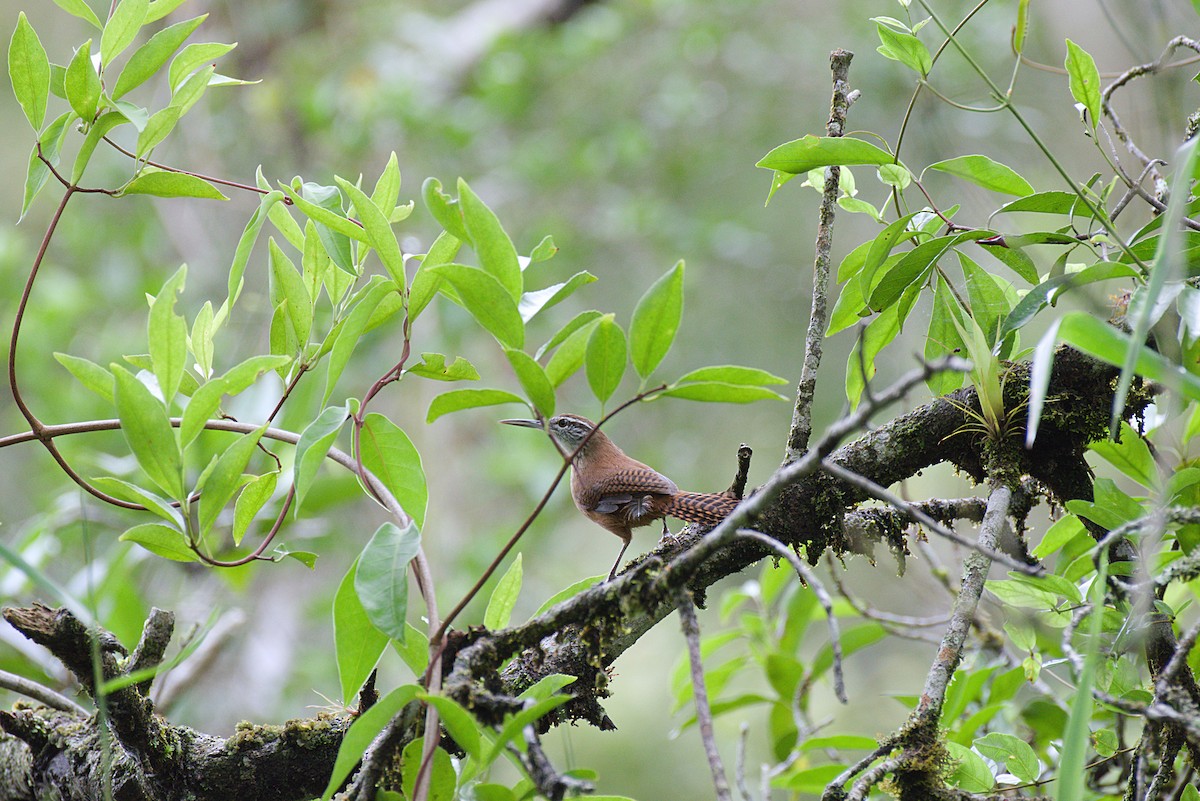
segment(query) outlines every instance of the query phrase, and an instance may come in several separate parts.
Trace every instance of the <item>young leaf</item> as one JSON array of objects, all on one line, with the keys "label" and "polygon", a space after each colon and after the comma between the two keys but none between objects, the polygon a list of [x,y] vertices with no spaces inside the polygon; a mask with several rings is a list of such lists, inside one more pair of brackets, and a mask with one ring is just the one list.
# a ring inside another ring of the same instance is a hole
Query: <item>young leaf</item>
[{"label": "young leaf", "polygon": [[25,183],[21,215],[18,222],[23,219],[35,198],[44,186],[50,175],[50,167],[41,159],[45,159],[53,166],[58,166],[63,140],[67,130],[67,126],[75,117],[73,112],[67,111],[54,120],[46,129],[40,139],[40,145],[35,145],[30,154]]},{"label": "young leaf", "polygon": [[712,381],[738,385],[757,386],[777,385],[788,383],[787,379],[775,375],[761,369],[730,365],[722,365],[700,368],[689,372],[678,379],[677,383]]},{"label": "young leaf", "polygon": [[631,358],[636,371],[644,381],[662,361],[672,344],[681,321],[683,301],[684,261],[679,261],[674,267],[652,285],[639,301],[632,316],[629,340]]},{"label": "young leaf", "polygon": [[255,451],[266,425],[253,432],[242,436],[229,445],[217,460],[214,467],[202,485],[198,485],[196,490],[200,493],[199,508],[200,538],[204,536],[210,531],[218,516],[242,483],[242,475],[251,457]]},{"label": "young leaf", "polygon": [[437,353],[422,353],[420,363],[405,370],[405,374],[411,374],[434,380],[443,381],[479,380],[480,376],[478,372],[470,362],[460,356],[455,358],[453,362],[447,365],[445,356]]},{"label": "young leaf", "polygon": [[664,397],[674,397],[695,401],[729,403],[749,403],[761,400],[787,400],[782,395],[764,387],[747,385],[732,384],[716,381],[703,381],[672,386],[660,394]]},{"label": "young leaf", "polygon": [[490,208],[473,192],[465,181],[459,178],[458,187],[463,220],[471,243],[479,258],[483,270],[496,279],[510,295],[514,303],[520,300],[523,288],[523,280],[516,252],[511,240]]},{"label": "young leaf", "polygon": [[100,366],[86,359],[56,352],[52,355],[65,368],[83,385],[109,402],[113,401],[113,378],[111,373]]},{"label": "young leaf", "polygon": [[1088,111],[1087,123],[1094,131],[1099,121],[1101,105],[1100,77],[1093,57],[1068,38],[1066,41],[1067,53],[1065,64],[1069,77],[1069,86],[1072,97]]},{"label": "young leaf", "polygon": [[353,203],[357,218],[361,221],[369,244],[376,252],[388,273],[398,286],[405,287],[406,281],[402,254],[397,238],[385,213],[360,189],[344,179],[336,178],[337,183]]},{"label": "young leaf", "polygon": [[118,537],[120,541],[136,543],[154,554],[173,561],[186,562],[197,561],[196,554],[189,549],[184,534],[177,529],[156,523],[147,523],[130,528]]},{"label": "young leaf", "polygon": [[580,287],[596,281],[596,277],[585,271],[581,271],[572,276],[568,281],[560,283],[538,290],[529,291],[522,294],[518,306],[522,319],[527,322],[542,311],[557,304],[569,296]]},{"label": "young leaf", "polygon": [[22,10],[18,16],[18,22],[11,39],[8,55],[9,75],[15,95],[25,115],[35,132],[40,131],[45,118],[50,86],[50,66],[46,52],[33,28]]},{"label": "young leaf", "polygon": [[545,372],[552,385],[556,388],[561,385],[583,365],[588,342],[597,322],[601,316],[599,312],[586,312],[587,317],[581,326],[572,331],[564,340],[557,344],[557,348],[546,365]]},{"label": "young leaf", "polygon": [[98,103],[102,88],[100,80],[91,60],[91,39],[82,44],[67,66],[64,85],[68,101],[75,113],[86,123],[90,124],[96,114]]},{"label": "young leaf", "polygon": [[85,0],[53,0],[59,7],[71,14],[86,21],[96,29],[101,30],[102,26],[97,16],[87,4]]},{"label": "young leaf", "polygon": [[423,526],[428,500],[428,488],[419,452],[404,431],[381,414],[371,413],[365,419],[360,438],[361,457],[364,466],[382,482],[408,515],[412,517],[418,529]]},{"label": "young leaf", "polygon": [[524,345],[525,328],[512,295],[493,275],[478,268],[457,264],[445,264],[428,270],[433,274],[443,279],[453,286],[464,307],[481,326],[490,333],[505,347],[520,349]]},{"label": "young leaf", "polygon": [[512,393],[500,390],[490,389],[463,389],[445,393],[434,398],[428,410],[426,422],[431,423],[443,415],[461,410],[510,403],[516,403],[528,405],[524,399]]},{"label": "young leaf", "polygon": [[507,627],[510,620],[512,611],[517,601],[522,583],[522,554],[518,553],[512,564],[498,582],[489,599],[484,616],[483,625],[490,630],[497,630]]},{"label": "young leaf", "polygon": [[168,71],[168,84],[172,92],[176,91],[186,78],[196,70],[210,64],[236,47],[236,44],[206,43],[194,43],[186,46],[172,61]]},{"label": "young leaf", "polygon": [[881,22],[879,18],[874,18],[881,44],[876,50],[883,56],[901,63],[918,73],[923,77],[927,75],[932,67],[932,58],[926,46],[915,36],[910,33],[900,31]]},{"label": "young leaf", "polygon": [[118,4],[105,24],[101,37],[101,64],[108,65],[133,42],[145,20],[149,4],[148,0],[121,0]]},{"label": "young leaf", "polygon": [[237,395],[256,381],[259,376],[288,362],[288,357],[260,355],[248,359],[232,368],[219,378],[211,379],[197,389],[193,394],[183,414],[180,429],[181,446],[186,448],[203,429],[205,422],[215,413],[224,395]]},{"label": "young leaf", "polygon": [[777,146],[759,161],[756,166],[793,174],[803,174],[815,168],[836,165],[843,166],[864,164],[877,165],[895,163],[896,159],[885,151],[864,141],[846,137],[819,137],[811,135]]},{"label": "young leaf", "polygon": [[561,344],[577,331],[603,315],[597,311],[591,310],[580,313],[565,325],[537,350],[534,358],[540,360],[544,354]]},{"label": "young leaf", "polygon": [[506,349],[505,353],[525,393],[543,418],[553,417],[555,407],[555,397],[554,388],[544,369],[527,354],[520,350]]},{"label": "young leaf", "polygon": [[[355,579],[358,563],[357,559],[351,566],[342,580],[335,595],[333,605],[333,622],[335,641],[335,655],[343,699],[351,699],[356,694],[374,667],[387,645],[389,639],[371,623],[360,601],[355,588]],[[359,751],[356,758],[362,758]]]},{"label": "young leaf", "polygon": [[1154,489],[1161,484],[1158,468],[1145,441],[1127,422],[1122,420],[1120,424],[1120,441],[1104,440],[1092,443],[1087,447],[1099,455],[1127,476],[1148,489]]},{"label": "young leaf", "polygon": [[134,484],[112,477],[97,477],[92,479],[92,483],[99,488],[118,498],[144,505],[148,510],[169,522],[174,530],[182,531],[184,527],[184,521],[179,510],[171,506],[170,502],[155,493]]},{"label": "young leaf", "polygon": [[354,587],[366,615],[373,625],[390,638],[403,642],[405,635],[405,619],[407,612],[407,570],[409,562],[416,556],[420,547],[420,533],[412,521],[403,530],[390,522],[385,522],[376,531],[360,556],[354,581]]},{"label": "young leaf", "polygon": [[991,191],[1018,196],[1028,196],[1034,193],[1033,187],[1021,176],[1011,168],[982,155],[968,155],[941,161],[930,165],[928,169],[944,172],[962,178]]},{"label": "young leaf", "polygon": [[401,186],[401,177],[396,152],[392,151],[385,167],[376,183],[371,196],[371,200],[379,209],[386,218],[390,218],[396,207]]},{"label": "young leaf", "polygon": [[464,223],[459,201],[453,199],[442,191],[442,184],[437,178],[429,177],[422,183],[422,197],[427,207],[436,221],[444,228],[446,233],[461,241],[470,241],[472,237],[468,233]]},{"label": "young leaf", "polygon": [[141,173],[121,189],[121,195],[141,194],[162,197],[188,197],[228,201],[228,197],[207,181],[192,175],[149,167],[145,167]]},{"label": "young leaf", "polygon": [[171,25],[158,32],[136,50],[121,71],[111,94],[112,99],[116,100],[151,77],[184,42],[209,15],[205,14],[200,16]]},{"label": "young leaf", "polygon": [[627,353],[625,333],[610,315],[606,315],[598,321],[589,338],[585,355],[587,379],[595,397],[603,404],[612,396],[624,375]]},{"label": "young leaf", "polygon": [[229,315],[241,292],[244,282],[243,276],[256,240],[267,219],[271,207],[280,202],[284,196],[283,191],[275,190],[263,196],[259,206],[251,216],[243,230],[237,245],[233,262],[230,269],[227,287],[227,297],[218,311],[213,325],[219,328]]},{"label": "young leaf", "polygon": [[169,498],[177,500],[184,498],[182,463],[180,446],[161,401],[154,396],[146,386],[121,365],[114,363],[109,365],[114,377],[114,399],[123,432],[131,450],[145,473]]},{"label": "young leaf", "polygon": [[273,495],[276,488],[278,476],[278,472],[270,472],[256,477],[244,486],[235,503],[234,518],[231,535],[236,546],[240,544],[251,523],[266,503]]},{"label": "young leaf", "polygon": [[436,293],[441,280],[429,270],[439,265],[452,263],[461,246],[461,241],[444,230],[432,244],[427,254],[421,260],[409,289],[409,319],[415,319],[428,304]]},{"label": "young leaf", "polygon": [[369,285],[369,289],[359,302],[355,304],[338,331],[333,343],[329,360],[325,390],[322,403],[327,403],[345,367],[348,363],[375,310],[386,297],[396,292],[396,284],[380,276],[373,276]]},{"label": "young leaf", "polygon": [[139,133],[136,148],[136,152],[139,159],[144,158],[170,134],[183,114],[183,108],[176,106],[168,106],[151,115],[145,126]]},{"label": "young leaf", "polygon": [[175,313],[174,309],[178,295],[183,291],[187,272],[186,264],[181,266],[173,276],[166,281],[150,309],[148,328],[149,351],[155,375],[164,400],[169,404],[177,393],[186,366],[187,352],[187,328],[183,317]]},{"label": "young leaf", "polygon": [[323,410],[320,415],[303,430],[297,444],[294,459],[295,512],[298,516],[304,498],[315,479],[317,472],[324,460],[328,451],[347,418],[347,407],[330,407]]},{"label": "young leaf", "polygon": [[580,580],[554,594],[539,607],[531,617],[537,617],[556,605],[600,583],[606,576],[602,574]]},{"label": "young leaf", "polygon": [[311,332],[314,310],[313,301],[304,285],[303,279],[293,263],[271,237],[268,241],[270,269],[270,303],[275,308],[286,301],[287,320],[300,349],[307,344]]}]

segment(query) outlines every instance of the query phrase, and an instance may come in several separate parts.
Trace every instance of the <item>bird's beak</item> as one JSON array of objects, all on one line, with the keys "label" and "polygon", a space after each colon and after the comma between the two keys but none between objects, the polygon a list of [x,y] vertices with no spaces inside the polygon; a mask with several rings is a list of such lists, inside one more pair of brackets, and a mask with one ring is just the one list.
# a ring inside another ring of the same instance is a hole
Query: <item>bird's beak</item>
[{"label": "bird's beak", "polygon": [[528,419],[506,419],[499,421],[503,424],[539,429],[540,430],[544,430],[544,426],[542,422],[538,420]]}]

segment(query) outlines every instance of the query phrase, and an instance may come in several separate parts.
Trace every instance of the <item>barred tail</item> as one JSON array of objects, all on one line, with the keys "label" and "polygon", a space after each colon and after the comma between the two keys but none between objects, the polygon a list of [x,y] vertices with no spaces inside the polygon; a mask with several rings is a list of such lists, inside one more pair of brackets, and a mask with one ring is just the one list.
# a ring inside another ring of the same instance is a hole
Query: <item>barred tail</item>
[{"label": "barred tail", "polygon": [[739,501],[731,495],[723,493],[719,494],[705,493],[680,492],[671,496],[665,511],[665,515],[689,522],[712,526],[718,524],[734,510]]}]

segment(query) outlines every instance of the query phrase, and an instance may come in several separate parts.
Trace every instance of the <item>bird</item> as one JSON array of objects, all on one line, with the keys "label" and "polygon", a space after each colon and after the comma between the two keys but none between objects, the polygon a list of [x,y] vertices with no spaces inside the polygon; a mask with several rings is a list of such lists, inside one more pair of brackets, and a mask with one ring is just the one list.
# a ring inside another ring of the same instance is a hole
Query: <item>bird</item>
[{"label": "bird", "polygon": [[665,518],[669,516],[688,522],[712,526],[721,522],[740,502],[732,493],[703,493],[681,492],[673,481],[650,467],[628,456],[589,419],[573,414],[560,414],[546,420],[518,419],[501,420],[503,424],[540,429],[548,433],[565,458],[570,458],[572,463],[571,492],[574,503],[586,517],[620,538],[623,544],[607,580],[612,580],[631,541],[633,528],[645,526],[659,519],[663,520],[663,536],[670,534]]}]

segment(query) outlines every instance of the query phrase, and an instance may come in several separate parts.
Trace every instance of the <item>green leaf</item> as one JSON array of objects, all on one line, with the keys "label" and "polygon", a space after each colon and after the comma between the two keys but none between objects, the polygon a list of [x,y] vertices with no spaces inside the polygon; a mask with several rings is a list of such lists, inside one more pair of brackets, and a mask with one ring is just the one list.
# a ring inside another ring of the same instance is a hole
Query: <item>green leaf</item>
[{"label": "green leaf", "polygon": [[140,194],[161,197],[189,197],[218,200],[228,200],[228,198],[209,182],[192,175],[149,167],[145,167],[141,173],[122,188],[121,195],[131,195]]},{"label": "green leaf", "polygon": [[109,365],[114,377],[114,399],[124,435],[137,461],[149,478],[174,501],[184,498],[182,463],[180,446],[161,401],[154,396],[146,386],[121,365],[114,363]]},{"label": "green leaf", "polygon": [[307,343],[311,333],[314,311],[314,304],[295,265],[275,242],[271,236],[268,240],[270,271],[269,291],[271,307],[278,307],[281,303],[286,302],[287,322],[301,350]]},{"label": "green leaf", "polygon": [[987,793],[994,787],[995,781],[988,766],[980,756],[972,750],[953,741],[947,741],[945,745],[956,765],[948,780],[951,785],[969,793]]},{"label": "green leaf", "polygon": [[231,534],[235,545],[240,545],[242,540],[250,525],[263,507],[272,497],[276,488],[278,476],[278,472],[270,472],[254,478],[244,486],[235,503],[234,518]]},{"label": "green leaf", "polygon": [[177,529],[157,523],[148,523],[135,526],[120,534],[119,541],[136,543],[152,553],[170,560],[182,562],[197,562],[196,554],[188,548],[184,534]]},{"label": "green leaf", "polygon": [[463,389],[445,393],[434,398],[430,405],[427,415],[426,422],[431,423],[438,418],[446,414],[467,409],[510,403],[516,403],[527,405],[525,400],[519,396],[506,391],[491,389]]},{"label": "green leaf", "polygon": [[91,39],[82,44],[67,66],[65,77],[65,88],[68,101],[75,112],[84,122],[90,124],[96,115],[98,103],[102,89],[100,80],[91,60]]},{"label": "green leaf", "polygon": [[680,377],[676,383],[681,384],[691,382],[720,382],[730,384],[752,386],[762,386],[786,384],[788,380],[760,369],[733,365],[722,365],[701,368],[691,371]]},{"label": "green leaf", "polygon": [[53,0],[59,7],[71,14],[86,21],[98,30],[102,30],[102,25],[96,15],[84,0]]},{"label": "green leaf", "polygon": [[[454,801],[457,778],[451,758],[446,751],[439,747],[434,750],[427,781],[428,793],[426,797],[427,801]],[[414,799],[414,789],[421,762],[423,758],[423,738],[418,737],[406,745],[401,755],[400,768],[403,799]]]},{"label": "green leaf", "polygon": [[435,296],[441,280],[429,270],[439,265],[452,263],[461,246],[461,241],[447,232],[442,232],[433,243],[417,269],[409,290],[409,317],[414,320]]},{"label": "green leaf", "polygon": [[52,355],[65,368],[83,385],[109,402],[113,402],[113,377],[111,373],[99,365],[86,359],[56,352]]},{"label": "green leaf", "polygon": [[[939,275],[935,280],[933,307],[924,347],[924,356],[927,362],[933,362],[964,347],[955,319],[959,314],[957,302],[949,290],[945,281]],[[943,395],[960,387],[965,376],[959,371],[942,371],[929,377],[925,382],[932,393],[937,396]]]},{"label": "green leaf", "polygon": [[236,47],[236,44],[209,43],[193,43],[184,47],[172,61],[168,71],[168,84],[173,94],[188,76],[201,67],[212,64],[216,59],[226,54]]},{"label": "green leaf", "polygon": [[333,343],[330,355],[325,390],[322,403],[326,403],[332,394],[337,382],[353,354],[375,310],[384,299],[397,291],[395,283],[380,276],[373,276],[366,293],[359,302],[355,304],[338,331]]},{"label": "green leaf", "polygon": [[570,701],[572,696],[564,695],[557,695],[545,699],[525,708],[518,713],[508,716],[496,739],[491,742],[486,753],[481,761],[484,766],[490,765],[503,750],[508,743],[519,737],[525,726],[533,723],[558,707]]},{"label": "green leaf", "polygon": [[392,151],[385,167],[376,183],[371,196],[372,202],[376,205],[386,218],[390,218],[391,214],[395,211],[401,186],[401,177],[396,152]]},{"label": "green leaf", "polygon": [[[858,323],[861,319],[870,315],[871,311],[864,300],[860,283],[856,280],[849,280],[842,287],[829,320],[825,335],[829,337]],[[899,260],[900,256],[896,255],[888,259],[892,263]],[[885,266],[891,266],[885,262]]]},{"label": "green leaf", "polygon": [[579,317],[586,317],[581,326],[572,331],[564,340],[557,344],[557,348],[545,367],[547,376],[554,387],[560,386],[583,365],[588,342],[598,321],[603,316],[598,312],[586,312]]},{"label": "green leaf", "polygon": [[1032,186],[1021,176],[1011,168],[982,155],[969,155],[936,162],[927,168],[954,175],[991,191],[1022,197],[1032,195],[1034,191]]},{"label": "green leaf", "polygon": [[1026,294],[1007,316],[999,333],[1002,338],[1012,331],[1021,329],[1042,309],[1054,302],[1065,293],[1077,287],[1100,281],[1116,278],[1131,278],[1136,276],[1137,272],[1127,265],[1114,262],[1103,262],[1090,266],[1079,272],[1071,272],[1049,278],[1031,289]]},{"label": "green leaf", "polygon": [[[872,288],[876,274],[887,261],[891,252],[899,242],[921,237],[921,233],[912,227],[912,221],[918,212],[913,212],[902,217],[890,224],[873,240],[856,249],[839,267],[838,282],[846,281],[854,274],[858,274],[859,295],[863,296]],[[851,256],[857,256],[852,261]]]},{"label": "green leaf", "polygon": [[176,122],[184,115],[201,99],[208,89],[217,79],[215,75],[215,66],[207,65],[190,76],[175,90],[168,107],[176,110]]},{"label": "green leaf", "polygon": [[183,114],[183,109],[176,106],[168,106],[151,115],[144,128],[139,134],[136,147],[136,151],[139,158],[144,158],[170,134]]},{"label": "green leaf", "polygon": [[659,397],[673,397],[695,401],[729,403],[749,403],[761,400],[787,400],[782,395],[764,387],[735,384],[713,381],[703,381],[672,386],[661,393]]},{"label": "green leaf", "polygon": [[412,521],[403,529],[390,522],[385,522],[376,531],[359,557],[354,586],[365,613],[372,624],[390,638],[403,642],[406,634],[405,621],[407,610],[407,575],[408,565],[420,550],[420,532]]},{"label": "green leaf", "polygon": [[180,445],[186,448],[204,428],[205,422],[211,418],[217,410],[224,395],[237,395],[253,384],[261,375],[290,361],[287,357],[260,355],[248,359],[232,368],[219,378],[211,379],[194,392],[183,413],[180,429]]},{"label": "green leaf", "polygon": [[895,158],[885,151],[864,141],[846,137],[820,137],[809,135],[781,145],[772,150],[758,162],[756,166],[793,174],[803,174],[815,168],[835,165],[844,166],[864,164],[879,165],[895,163]]},{"label": "green leaf", "polygon": [[491,274],[481,269],[459,264],[443,264],[428,271],[445,280],[453,286],[463,306],[481,326],[495,337],[501,344],[510,348],[521,349],[524,343],[525,327],[511,293]]},{"label": "green leaf", "polygon": [[506,355],[526,395],[541,415],[548,419],[554,415],[555,405],[555,394],[554,387],[541,366],[523,351],[510,349],[505,349]]},{"label": "green leaf", "polygon": [[458,240],[470,242],[471,238],[464,223],[459,201],[453,199],[442,191],[442,184],[437,178],[429,177],[422,184],[422,197],[427,207],[436,221],[444,228],[446,233]]},{"label": "green leaf", "polygon": [[392,640],[393,647],[416,677],[422,677],[427,669],[429,660],[429,640],[423,632],[406,622],[405,626],[406,636],[403,642]]},{"label": "green leaf", "polygon": [[282,191],[276,190],[263,196],[258,207],[248,221],[238,241],[233,262],[230,269],[227,285],[227,297],[218,311],[214,324],[218,327],[223,324],[240,295],[244,282],[243,276],[256,240],[267,219],[271,208],[285,197]]},{"label": "green leaf", "polygon": [[121,71],[111,94],[114,101],[149,79],[186,40],[209,15],[205,14],[200,16],[171,25],[158,32],[136,50]]},{"label": "green leaf", "polygon": [[605,579],[606,575],[602,574],[580,580],[554,594],[541,605],[530,619],[538,617],[554,606],[600,583]]},{"label": "green leaf", "polygon": [[44,186],[50,175],[50,168],[43,162],[42,156],[54,166],[58,165],[63,141],[68,123],[74,120],[75,115],[69,110],[56,118],[46,129],[40,139],[41,145],[39,158],[39,147],[35,145],[30,154],[24,190],[24,196],[20,219],[23,219],[36,196]]},{"label": "green leaf", "polygon": [[325,408],[317,418],[304,429],[297,444],[294,458],[295,514],[298,514],[304,498],[315,479],[318,471],[335,439],[347,418],[348,411],[345,406]]},{"label": "green leaf", "polygon": [[174,531],[180,531],[184,530],[184,520],[179,510],[171,506],[170,502],[155,493],[134,484],[112,477],[97,477],[92,479],[92,483],[97,487],[121,499],[141,504],[153,513],[168,521]]},{"label": "green leaf", "polygon": [[649,377],[661,362],[670,348],[678,330],[682,315],[683,300],[684,263],[682,259],[669,271],[654,283],[640,299],[632,316],[629,341],[631,359],[638,374],[643,380]]},{"label": "green leaf", "polygon": [[1087,448],[1099,455],[1127,476],[1148,489],[1154,489],[1161,484],[1157,466],[1146,443],[1127,421],[1122,420],[1120,424],[1120,434],[1119,441],[1105,440],[1092,443]]},{"label": "green leaf", "polygon": [[388,637],[372,624],[359,599],[355,586],[358,562],[356,559],[340,583],[333,602],[333,621],[335,641],[335,654],[343,699],[351,699],[362,686],[387,646]]},{"label": "green leaf", "polygon": [[202,485],[198,484],[197,489],[200,493],[199,510],[200,536],[205,536],[211,529],[220,513],[242,484],[243,473],[260,440],[266,424],[253,432],[241,436],[225,449]]},{"label": "green leaf", "polygon": [[897,61],[912,69],[923,77],[927,75],[932,67],[932,58],[926,46],[915,36],[910,33],[900,31],[880,21],[881,18],[871,18],[876,22],[877,32],[882,44],[876,49],[880,54],[889,59]]},{"label": "green leaf", "polygon": [[408,515],[412,517],[418,529],[423,526],[428,502],[428,489],[420,454],[405,432],[380,413],[370,413],[365,419],[359,441],[363,465],[382,482]]},{"label": "green leaf", "polygon": [[1069,76],[1069,87],[1073,98],[1088,111],[1087,123],[1094,131],[1100,119],[1101,100],[1100,77],[1093,57],[1069,39],[1066,39],[1067,51],[1065,66]]},{"label": "green leaf", "polygon": [[490,630],[497,630],[507,627],[511,618],[511,614],[518,598],[522,583],[522,554],[518,553],[512,564],[498,582],[489,599],[484,616],[483,623],[484,627]]},{"label": "green leaf", "polygon": [[113,128],[129,122],[123,114],[116,112],[106,112],[89,128],[75,160],[71,176],[72,183],[78,183],[84,174],[85,169],[102,137],[106,136]]},{"label": "green leaf", "polygon": [[623,377],[626,365],[626,339],[623,331],[609,314],[599,319],[589,338],[585,355],[587,379],[595,397],[603,404],[612,396]]},{"label": "green leaf", "polygon": [[1007,203],[998,208],[996,213],[1017,212],[1042,213],[1060,215],[1070,215],[1079,197],[1073,192],[1058,190],[1051,191],[1039,192]]},{"label": "green leaf", "polygon": [[602,316],[600,312],[592,310],[579,313],[561,328],[543,345],[536,352],[534,358],[540,360],[544,354],[559,346],[573,334],[591,322]]},{"label": "green leaf", "polygon": [[360,189],[344,179],[336,178],[338,184],[354,205],[355,212],[365,231],[368,243],[376,252],[385,268],[398,287],[406,286],[406,280],[402,253],[397,238],[385,213]]},{"label": "green leaf", "polygon": [[108,65],[133,42],[145,21],[149,4],[148,0],[121,0],[118,4],[105,24],[101,37],[101,64]]},{"label": "green leaf", "polygon": [[522,293],[518,306],[522,318],[526,323],[539,313],[556,305],[576,291],[580,287],[597,281],[595,276],[585,271],[581,271],[572,276],[568,281],[537,290]]},{"label": "green leaf", "polygon": [[18,16],[18,22],[11,39],[8,55],[9,76],[17,100],[35,132],[40,131],[45,118],[50,86],[50,66],[46,52],[37,34],[22,11]]},{"label": "green leaf", "polygon": [[1039,544],[1032,550],[1032,555],[1039,560],[1045,559],[1062,548],[1076,537],[1087,532],[1082,523],[1076,516],[1068,515],[1059,519],[1049,528]]},{"label": "green leaf", "polygon": [[467,756],[478,761],[482,755],[482,737],[480,728],[474,717],[456,702],[448,697],[419,693],[417,697],[435,707],[446,730]]},{"label": "green leaf", "polygon": [[[965,280],[970,308],[970,314],[984,334],[988,345],[995,348],[1001,324],[1010,312],[1010,307],[1004,290],[995,277],[985,271],[963,253],[958,252],[958,258]],[[1011,285],[1007,285],[1011,292]]]},{"label": "green leaf", "polygon": [[496,279],[510,295],[514,303],[520,301],[523,289],[523,280],[516,251],[509,237],[492,211],[470,188],[466,182],[460,178],[458,184],[461,210],[468,237],[479,258],[483,270]]},{"label": "green leaf", "polygon": [[328,783],[321,797],[322,801],[329,801],[361,760],[366,749],[387,724],[406,706],[415,699],[422,688],[415,684],[398,687],[380,699],[354,721],[346,732],[340,744],[334,766]]},{"label": "green leaf", "polygon": [[1023,279],[1032,284],[1038,284],[1039,276],[1036,265],[1021,247],[1011,246],[1003,246],[999,244],[983,244],[982,247],[995,258],[1007,266]]},{"label": "green leaf", "polygon": [[185,263],[164,284],[150,309],[148,328],[149,351],[155,375],[164,400],[170,403],[177,393],[186,367],[187,353],[187,328],[183,317],[174,312],[177,296],[183,291],[187,271]]},{"label": "green leaf", "polygon": [[480,375],[472,364],[460,356],[455,358],[451,364],[447,365],[445,356],[440,353],[421,353],[422,362],[409,368],[404,373],[415,375],[434,380],[451,382],[465,380],[480,380]]}]

